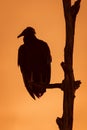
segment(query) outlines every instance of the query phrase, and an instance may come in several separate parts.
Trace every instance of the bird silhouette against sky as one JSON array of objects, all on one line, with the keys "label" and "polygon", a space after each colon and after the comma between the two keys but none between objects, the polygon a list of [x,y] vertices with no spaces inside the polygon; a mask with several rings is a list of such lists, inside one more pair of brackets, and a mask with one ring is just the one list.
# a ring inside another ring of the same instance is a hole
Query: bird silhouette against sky
[{"label": "bird silhouette against sky", "polygon": [[[19,47],[18,54],[18,64],[20,67],[20,68],[23,78],[24,83],[26,88],[30,94],[33,99],[35,99],[35,96],[39,98],[40,97],[42,96],[44,92],[46,92],[45,84],[46,85],[48,85],[50,83],[51,73],[51,62],[52,60],[49,47],[48,47],[47,43],[37,38],[35,35],[36,34],[34,28],[30,27],[27,27],[27,28],[23,30],[23,31],[18,37],[19,39],[22,35],[23,36],[23,40],[24,44]],[[30,83],[35,83],[33,84]],[[42,87],[41,85],[42,83]]]}]

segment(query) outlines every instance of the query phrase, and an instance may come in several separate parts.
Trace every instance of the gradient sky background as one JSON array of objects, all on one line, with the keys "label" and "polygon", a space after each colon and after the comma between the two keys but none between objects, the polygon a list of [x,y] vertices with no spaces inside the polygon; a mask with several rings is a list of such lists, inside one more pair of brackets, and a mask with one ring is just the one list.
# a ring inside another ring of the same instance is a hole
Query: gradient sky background
[{"label": "gradient sky background", "polygon": [[[42,98],[35,101],[31,98],[24,86],[20,70],[17,65],[17,58],[18,48],[22,43],[22,38],[17,39],[17,35],[25,28],[28,26],[33,26],[36,30],[36,36],[41,39],[47,42],[51,50],[52,58],[53,58],[52,63],[52,70],[51,83],[61,82],[64,78],[63,71],[60,64],[63,60],[64,49],[65,43],[65,24],[63,12],[62,0],[13,0],[15,1],[9,0],[1,0],[0,3],[0,62],[1,60],[0,67],[0,129],[3,130],[58,130],[55,120],[56,120],[57,116],[61,117],[62,113],[63,93],[59,89],[49,90],[44,94]],[[76,30],[74,50],[74,67],[75,79],[78,80],[80,79],[82,82],[81,87],[76,91],[76,95],[74,109],[74,130],[80,130],[87,129],[87,75],[86,77],[87,71],[87,13],[87,0],[82,0],[80,10],[77,18],[76,25]]]}]

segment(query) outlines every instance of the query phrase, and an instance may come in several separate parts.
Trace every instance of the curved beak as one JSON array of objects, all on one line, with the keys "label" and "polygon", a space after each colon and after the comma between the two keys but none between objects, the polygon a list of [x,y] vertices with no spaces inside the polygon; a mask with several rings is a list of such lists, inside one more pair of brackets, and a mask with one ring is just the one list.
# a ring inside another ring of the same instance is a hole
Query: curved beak
[{"label": "curved beak", "polygon": [[17,38],[19,38],[24,35],[22,33],[18,35]]}]

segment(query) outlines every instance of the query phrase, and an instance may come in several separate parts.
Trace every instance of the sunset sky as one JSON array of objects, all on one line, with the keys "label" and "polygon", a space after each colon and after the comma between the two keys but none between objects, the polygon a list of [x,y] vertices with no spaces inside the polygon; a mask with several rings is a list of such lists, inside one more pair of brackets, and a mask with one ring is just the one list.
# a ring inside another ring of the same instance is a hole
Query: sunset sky
[{"label": "sunset sky", "polygon": [[[9,0],[1,0],[0,3],[0,61],[1,59],[0,68],[0,124],[0,130],[58,130],[58,127],[56,123],[56,118],[62,116],[63,91],[57,89],[47,90],[47,92],[39,99],[35,101],[31,98],[26,89],[23,82],[21,73],[19,68],[17,65],[17,58],[18,50],[19,46],[23,43],[22,38],[18,39],[17,38],[21,31],[27,27],[27,26],[31,26],[35,28],[37,37],[47,42],[50,48],[52,57],[52,70],[51,83],[55,83],[60,82],[64,79],[64,74],[60,64],[63,60],[64,56],[65,36],[65,24],[63,11],[62,0],[13,0],[15,1]],[[82,0],[80,9],[79,13],[77,17],[75,33],[74,56],[74,64],[73,68],[74,68],[75,79],[82,81],[81,87],[76,91],[76,96],[74,106],[74,119],[73,130],[87,130],[87,75],[86,77],[87,71],[87,13],[87,0]]]}]

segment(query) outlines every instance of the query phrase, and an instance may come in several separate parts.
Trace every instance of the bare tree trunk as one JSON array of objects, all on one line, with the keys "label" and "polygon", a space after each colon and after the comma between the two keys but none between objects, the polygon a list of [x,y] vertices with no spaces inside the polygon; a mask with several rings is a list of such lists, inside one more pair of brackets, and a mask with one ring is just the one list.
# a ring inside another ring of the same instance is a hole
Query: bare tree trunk
[{"label": "bare tree trunk", "polygon": [[[71,5],[71,0],[62,0],[63,4],[64,12],[66,27],[66,43],[64,51],[64,62],[61,63],[61,65],[64,71],[64,75],[63,88],[62,88],[64,92],[63,107],[63,114],[62,118],[57,118],[57,120],[56,121],[60,129],[61,130],[72,130],[73,126],[73,110],[74,104],[75,90],[79,87],[76,87],[75,82],[75,80],[73,70],[73,53],[74,41],[75,25],[76,17],[78,13],[80,6],[80,1],[82,0],[78,0],[73,4],[75,5]],[[80,86],[80,81],[78,81],[77,82]]]}]

